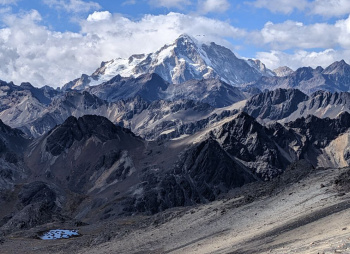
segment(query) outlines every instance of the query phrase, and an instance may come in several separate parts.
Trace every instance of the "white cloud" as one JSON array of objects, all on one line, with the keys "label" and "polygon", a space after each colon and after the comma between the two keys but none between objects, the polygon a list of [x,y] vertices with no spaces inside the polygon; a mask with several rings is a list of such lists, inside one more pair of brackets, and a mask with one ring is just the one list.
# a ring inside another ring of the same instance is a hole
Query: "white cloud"
[{"label": "white cloud", "polygon": [[281,66],[288,66],[294,70],[300,67],[305,66],[309,66],[314,68],[318,66],[326,67],[338,60],[343,59],[348,59],[346,60],[349,64],[350,54],[350,50],[341,50],[327,49],[320,52],[310,52],[303,50],[297,50],[292,54],[288,54],[284,52],[280,51],[258,52],[255,57],[259,59],[269,68],[274,69]]},{"label": "white cloud", "polygon": [[89,15],[87,19],[89,21],[96,21],[109,20],[112,16],[112,15],[109,11],[105,11],[99,12],[95,11],[94,13]]},{"label": "white cloud", "polygon": [[18,2],[22,0],[0,0],[0,5],[5,5],[16,4]]},{"label": "white cloud", "polygon": [[274,13],[278,13],[289,14],[296,10],[305,11],[309,14],[318,15],[329,18],[332,17],[338,17],[350,14],[350,0],[316,0],[312,1],[302,0],[256,0],[254,1],[248,1],[244,3],[251,5],[257,8],[265,8],[269,10]]},{"label": "white cloud", "polygon": [[192,4],[190,0],[149,0],[149,4],[158,7],[163,7],[170,8],[174,7],[179,9],[183,9],[184,7],[184,6]]},{"label": "white cloud", "polygon": [[[318,65],[325,67],[337,60],[344,59],[349,62],[350,58],[350,27],[350,16],[346,19],[342,19],[335,22],[335,24],[321,23],[306,25],[300,22],[290,21],[286,21],[282,23],[276,24],[269,22],[259,31],[252,32],[247,36],[248,40],[253,42],[260,47],[264,47],[270,50],[256,53],[256,58],[260,59],[270,68],[276,68],[285,65],[295,69],[301,66],[306,66],[317,67]],[[295,52],[291,54],[283,52],[285,50],[292,50]]]},{"label": "white cloud", "polygon": [[255,0],[257,1],[249,2],[244,2],[250,5],[252,5],[257,8],[265,8],[275,13],[279,12],[281,13],[288,14],[294,11],[295,9],[300,10],[304,10],[308,5],[308,1],[306,0]]},{"label": "white cloud", "polygon": [[185,33],[195,36],[200,35],[206,35],[198,37],[202,40],[209,41],[214,41],[231,47],[233,46],[222,38],[227,37],[235,38],[245,36],[245,31],[233,27],[228,23],[221,21],[200,16],[194,16],[176,13],[168,13],[170,14],[157,16],[151,15],[145,15],[140,21],[134,21],[119,15],[115,15],[109,20],[102,20],[98,22],[93,22],[85,21],[80,24],[82,28],[81,32],[93,38],[98,38],[98,42],[103,52],[104,60],[113,58],[117,56],[127,57],[134,53],[146,53],[151,52],[176,39],[180,34]]},{"label": "white cloud", "polygon": [[199,12],[201,13],[218,12],[224,12],[228,10],[230,6],[229,2],[226,0],[200,0],[198,4],[199,8]]},{"label": "white cloud", "polygon": [[310,9],[312,14],[317,14],[326,17],[336,17],[340,16],[347,15],[350,13],[350,1],[348,0],[316,0],[311,3],[310,4]]},{"label": "white cloud", "polygon": [[[0,79],[7,81],[14,81],[17,85],[27,80],[36,86],[50,85],[57,87],[78,77],[83,73],[91,74],[102,62],[118,57],[128,57],[132,54],[153,52],[165,44],[174,41],[181,33],[186,33],[206,41],[214,41],[222,45],[233,47],[225,38],[229,37],[233,38],[246,36],[245,31],[233,27],[227,23],[210,18],[173,13],[158,16],[146,15],[140,20],[135,21],[116,14],[111,15],[107,13],[103,14],[99,13],[92,14],[85,20],[80,23],[81,33],[63,32],[55,32],[40,24],[41,15],[35,10],[17,15],[6,13],[1,16],[6,27],[0,30]],[[196,35],[207,35],[198,37]]]},{"label": "white cloud", "polygon": [[313,48],[328,48],[344,44],[340,42],[339,37],[343,29],[341,29],[336,25],[332,25],[325,23],[318,23],[310,25],[305,25],[301,22],[289,21],[282,22],[284,23],[275,24],[271,22],[266,23],[262,30],[251,33],[252,41],[255,41],[257,45],[268,45],[271,49],[284,50],[294,48],[312,49]]},{"label": "white cloud", "polygon": [[91,1],[87,2],[80,0],[44,0],[43,2],[49,6],[51,8],[55,8],[59,10],[62,10],[73,13],[77,13],[84,12],[82,13],[88,12],[92,10],[97,10],[101,9],[101,7],[98,3],[94,2]]},{"label": "white cloud", "polygon": [[122,3],[123,7],[125,5],[135,5],[136,4],[136,0],[127,0]]}]

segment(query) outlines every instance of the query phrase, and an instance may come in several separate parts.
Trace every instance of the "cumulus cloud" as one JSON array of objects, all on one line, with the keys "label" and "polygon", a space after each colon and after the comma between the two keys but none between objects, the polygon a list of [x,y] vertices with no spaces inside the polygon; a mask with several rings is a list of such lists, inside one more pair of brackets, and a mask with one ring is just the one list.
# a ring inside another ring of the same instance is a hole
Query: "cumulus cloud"
[{"label": "cumulus cloud", "polygon": [[198,4],[200,13],[204,13],[215,12],[224,12],[228,10],[230,6],[229,2],[226,0],[200,0]]},{"label": "cumulus cloud", "polygon": [[246,3],[253,6],[257,8],[265,8],[275,13],[279,12],[280,13],[288,14],[294,11],[295,9],[300,10],[304,10],[308,5],[308,1],[306,0],[255,0],[257,1],[249,2],[244,2]]},{"label": "cumulus cloud", "polygon": [[184,6],[192,4],[190,0],[149,0],[149,4],[150,4],[157,7],[163,7],[170,8],[174,7],[176,8],[183,9],[184,7]]},{"label": "cumulus cloud", "polygon": [[112,16],[112,15],[109,11],[105,11],[99,12],[95,11],[94,13],[89,15],[87,19],[89,21],[96,21],[109,20]]},{"label": "cumulus cloud", "polygon": [[[170,13],[166,15],[145,15],[140,21],[133,21],[125,17],[118,15],[113,15],[110,20],[102,20],[98,22],[91,22],[87,20],[81,23],[81,32],[92,38],[97,38],[103,54],[104,59],[110,59],[117,56],[127,57],[134,53],[145,53],[154,51],[161,47],[165,44],[174,41],[180,34],[185,33],[195,36],[200,40],[205,41],[215,41],[220,44],[233,47],[232,45],[223,38],[227,37],[236,38],[245,36],[246,32],[244,30],[238,29],[225,22],[200,16],[194,16],[176,13]],[[204,36],[196,36],[198,35],[206,35]]]},{"label": "cumulus cloud", "polygon": [[95,12],[86,19],[80,22],[81,32],[77,33],[67,32],[55,32],[40,24],[41,15],[35,10],[29,12],[15,15],[8,13],[2,16],[5,27],[0,30],[0,80],[13,81],[18,84],[27,80],[36,86],[50,85],[57,87],[78,77],[83,73],[90,74],[104,61],[119,57],[128,57],[132,54],[153,52],[165,44],[174,41],[181,33],[187,33],[203,41],[214,41],[219,44],[234,47],[224,38],[234,38],[246,36],[246,31],[233,27],[228,23],[204,17],[172,13],[165,15],[146,15],[140,20],[132,20],[117,14],[113,14],[102,12]]},{"label": "cumulus cloud", "polygon": [[43,2],[49,6],[50,8],[54,8],[60,10],[62,10],[73,13],[84,13],[88,12],[92,10],[97,10],[101,9],[101,7],[98,3],[94,2],[91,1],[87,2],[80,0],[44,0]]},{"label": "cumulus cloud", "polygon": [[346,0],[316,0],[311,3],[310,4],[311,13],[320,15],[326,17],[331,17],[335,16],[336,17],[346,15],[350,13],[350,1]]},{"label": "cumulus cloud", "polygon": [[286,21],[282,23],[276,24],[269,22],[264,25],[263,29],[252,34],[252,40],[259,44],[263,44],[267,45],[273,49],[284,50],[292,48],[302,48],[306,49],[315,48],[326,48],[335,46],[341,44],[339,40],[339,36],[342,29],[339,29],[339,27],[325,23],[318,23],[310,25],[305,25],[300,22],[290,21]]},{"label": "cumulus cloud", "polygon": [[[269,48],[269,51],[259,52],[256,54],[256,58],[260,59],[270,68],[275,68],[279,66],[286,65],[295,69],[301,66],[308,66],[315,67],[319,65],[325,67],[335,61],[342,59],[350,59],[350,29],[350,16],[346,19],[340,19],[333,24],[321,23],[306,25],[300,22],[290,21],[286,21],[282,23],[276,24],[269,22],[259,31],[252,32],[246,37],[259,46]],[[292,50],[295,52],[290,54],[283,52],[285,50]]]},{"label": "cumulus cloud", "polygon": [[248,37],[252,41],[257,45],[264,45],[269,47],[274,50],[301,49],[328,48],[338,48],[336,47],[346,48],[350,48],[350,16],[346,19],[341,19],[335,22],[335,24],[321,23],[317,23],[309,25],[306,25],[301,22],[290,21],[286,21],[282,23],[275,24],[271,22],[267,22],[261,30],[250,33]]}]

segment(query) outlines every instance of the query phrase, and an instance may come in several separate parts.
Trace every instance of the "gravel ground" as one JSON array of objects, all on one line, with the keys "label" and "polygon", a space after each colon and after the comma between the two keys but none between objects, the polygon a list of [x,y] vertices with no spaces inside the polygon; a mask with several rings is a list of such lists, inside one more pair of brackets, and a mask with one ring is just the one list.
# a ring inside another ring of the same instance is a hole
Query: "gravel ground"
[{"label": "gravel ground", "polygon": [[[349,172],[347,168],[342,169],[312,170],[311,172],[291,171],[279,179],[268,183],[255,183],[233,191],[221,200],[204,205],[200,205],[193,207],[171,209],[165,212],[152,216],[135,216],[114,221],[68,229],[78,229],[83,236],[66,240],[45,241],[34,238],[39,230],[44,230],[39,228],[5,237],[0,242],[0,253],[88,253],[92,254],[103,253],[236,253],[350,253],[350,196],[347,192],[347,182],[339,181],[339,176],[344,177],[344,172]],[[46,225],[46,229],[59,225]]]}]

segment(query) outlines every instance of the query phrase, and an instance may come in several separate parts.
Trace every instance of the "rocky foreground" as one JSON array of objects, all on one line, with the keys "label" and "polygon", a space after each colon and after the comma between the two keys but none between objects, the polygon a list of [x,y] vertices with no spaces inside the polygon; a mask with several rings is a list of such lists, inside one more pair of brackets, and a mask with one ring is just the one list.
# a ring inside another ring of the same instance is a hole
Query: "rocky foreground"
[{"label": "rocky foreground", "polygon": [[[299,163],[292,166],[280,177],[268,182],[255,182],[233,190],[218,200],[207,204],[181,208],[174,208],[152,216],[134,216],[118,219],[112,222],[86,225],[75,225],[71,223],[59,224],[50,224],[19,232],[1,238],[0,253],[7,253],[348,253],[350,249],[350,195],[348,194],[350,173],[350,168],[333,169],[313,168],[307,163]],[[65,240],[44,241],[38,238],[42,232],[53,227],[65,227],[71,229],[78,229],[81,236]]]}]

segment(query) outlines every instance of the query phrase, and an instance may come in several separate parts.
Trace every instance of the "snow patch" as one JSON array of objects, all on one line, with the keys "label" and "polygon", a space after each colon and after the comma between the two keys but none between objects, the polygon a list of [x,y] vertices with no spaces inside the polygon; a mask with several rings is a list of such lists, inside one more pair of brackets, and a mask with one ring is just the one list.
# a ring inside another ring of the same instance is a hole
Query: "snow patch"
[{"label": "snow patch", "polygon": [[40,235],[40,239],[45,240],[53,240],[62,239],[66,239],[70,238],[74,236],[79,236],[78,230],[70,230],[54,229],[56,230],[51,230],[45,233],[41,236]]}]

